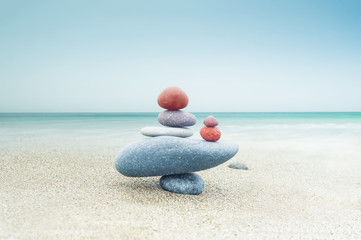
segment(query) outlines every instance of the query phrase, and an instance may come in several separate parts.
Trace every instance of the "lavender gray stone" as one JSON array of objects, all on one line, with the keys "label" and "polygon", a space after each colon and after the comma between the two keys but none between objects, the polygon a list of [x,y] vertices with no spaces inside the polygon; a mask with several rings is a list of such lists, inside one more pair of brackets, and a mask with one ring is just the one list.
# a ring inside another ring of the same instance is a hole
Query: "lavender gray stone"
[{"label": "lavender gray stone", "polygon": [[193,130],[188,128],[170,127],[145,127],[141,129],[141,134],[151,137],[164,136],[169,136],[184,137],[189,137],[193,135]]},{"label": "lavender gray stone", "polygon": [[195,173],[183,173],[185,174],[180,174],[168,175],[161,177],[160,182],[160,186],[165,190],[172,192],[183,194],[188,194],[195,195],[199,194],[203,191],[204,187],[204,182],[201,176]]},{"label": "lavender gray stone", "polygon": [[238,152],[238,145],[231,142],[225,141],[209,142],[201,140],[168,136],[159,136],[161,137],[148,138],[138,142],[129,145],[121,150],[115,159],[115,168],[123,175],[133,177],[160,176],[193,172],[211,168],[223,163],[233,157]]},{"label": "lavender gray stone", "polygon": [[248,170],[248,168],[244,163],[238,162],[232,162],[234,163],[230,163],[228,166],[229,168],[238,169],[244,170]]},{"label": "lavender gray stone", "polygon": [[195,115],[191,114],[191,113],[179,110],[175,111],[174,111],[167,110],[162,112],[158,115],[158,119],[159,123],[165,126],[174,127],[183,127],[192,126],[196,124],[196,119]]}]

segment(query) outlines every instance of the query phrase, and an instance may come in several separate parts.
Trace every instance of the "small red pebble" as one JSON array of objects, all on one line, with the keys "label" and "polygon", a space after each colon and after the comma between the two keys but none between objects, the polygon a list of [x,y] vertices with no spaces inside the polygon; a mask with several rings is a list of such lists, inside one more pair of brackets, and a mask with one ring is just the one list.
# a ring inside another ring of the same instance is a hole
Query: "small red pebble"
[{"label": "small red pebble", "polygon": [[214,127],[218,125],[218,120],[212,116],[208,116],[203,122],[205,126],[210,127]]},{"label": "small red pebble", "polygon": [[204,140],[214,142],[220,139],[221,135],[221,131],[217,128],[215,127],[209,127],[205,126],[200,130],[200,134]]},{"label": "small red pebble", "polygon": [[188,97],[186,93],[181,89],[178,87],[172,86],[163,90],[158,97],[158,104],[163,108],[170,110],[178,110],[184,108],[188,105]]}]

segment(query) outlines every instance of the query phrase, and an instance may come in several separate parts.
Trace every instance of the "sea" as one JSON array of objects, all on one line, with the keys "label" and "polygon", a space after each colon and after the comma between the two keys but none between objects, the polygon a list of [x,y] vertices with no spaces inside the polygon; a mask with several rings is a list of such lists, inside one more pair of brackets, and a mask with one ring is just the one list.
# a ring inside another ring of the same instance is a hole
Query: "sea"
[{"label": "sea", "polygon": [[[140,135],[140,129],[146,126],[161,126],[157,121],[158,113],[154,112],[133,112],[131,113],[0,113],[0,148],[31,146],[58,148],[83,146],[107,148],[118,148],[147,137]],[[203,121],[206,117],[211,115],[218,119],[219,123],[218,127],[222,133],[221,140],[231,140],[240,143],[251,143],[281,141],[335,141],[355,144],[361,148],[361,112],[261,112],[197,112],[193,113],[197,118],[197,124],[191,127],[194,131],[192,138],[201,139],[199,132],[203,125]]]}]

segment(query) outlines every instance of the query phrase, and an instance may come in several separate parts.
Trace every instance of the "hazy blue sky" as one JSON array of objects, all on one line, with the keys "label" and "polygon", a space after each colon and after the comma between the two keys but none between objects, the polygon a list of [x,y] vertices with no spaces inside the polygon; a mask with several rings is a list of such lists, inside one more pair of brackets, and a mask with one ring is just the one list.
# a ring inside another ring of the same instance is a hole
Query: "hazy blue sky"
[{"label": "hazy blue sky", "polygon": [[167,86],[175,85],[187,91],[190,101],[186,111],[361,111],[361,1],[310,0],[260,1],[167,1],[33,1],[0,0],[0,112],[95,111],[161,111],[156,101],[159,93]]}]

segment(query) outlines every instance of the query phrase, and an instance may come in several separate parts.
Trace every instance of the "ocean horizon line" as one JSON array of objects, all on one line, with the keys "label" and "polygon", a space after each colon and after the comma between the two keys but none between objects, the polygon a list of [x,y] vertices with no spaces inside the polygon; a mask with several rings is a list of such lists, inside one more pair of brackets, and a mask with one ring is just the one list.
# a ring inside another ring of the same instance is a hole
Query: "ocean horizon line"
[{"label": "ocean horizon line", "polygon": [[[72,111],[68,111],[44,112],[38,111],[40,112],[34,111],[36,112],[0,112],[0,114],[131,114],[154,113],[158,113],[161,111],[103,111],[96,112],[94,111],[85,112],[79,111],[80,112]],[[276,113],[361,113],[361,111],[189,111],[187,112],[200,113],[262,113],[260,114],[269,113],[273,114]]]}]

